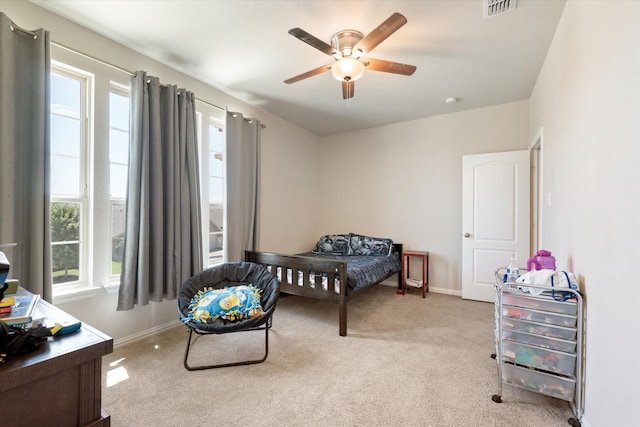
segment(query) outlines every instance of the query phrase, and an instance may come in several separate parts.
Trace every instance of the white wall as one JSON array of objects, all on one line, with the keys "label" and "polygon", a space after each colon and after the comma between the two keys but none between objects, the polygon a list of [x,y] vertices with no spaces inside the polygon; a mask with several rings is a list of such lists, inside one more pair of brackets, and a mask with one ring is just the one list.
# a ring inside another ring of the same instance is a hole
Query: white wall
[{"label": "white wall", "polygon": [[[315,225],[320,214],[317,203],[317,194],[322,183],[318,178],[320,167],[318,160],[320,149],[319,138],[293,126],[272,127],[270,122],[268,129],[263,133],[262,154],[261,235],[260,250],[269,252],[286,253],[298,253],[309,250],[309,244],[313,245],[317,237],[315,233]],[[268,141],[264,139],[269,134]]]},{"label": "white wall", "polygon": [[640,287],[635,270],[640,254],[640,246],[637,240],[640,235],[640,135],[640,1],[568,1],[530,101],[530,136],[543,127],[543,192],[551,195],[551,206],[545,206],[543,213],[543,244],[555,254],[559,268],[571,270],[579,276],[586,303],[586,396],[584,426],[624,426],[639,425],[636,411],[640,406],[639,380],[640,328],[636,326],[640,297]]},{"label": "white wall", "polygon": [[322,138],[322,197],[330,202],[330,207],[317,223],[317,235],[353,232],[381,237],[388,237],[410,249],[430,251],[430,289],[459,295],[461,291],[462,155],[527,149],[528,145],[528,101],[512,103],[411,121],[361,131]]},{"label": "white wall", "polygon": [[[260,109],[248,105],[205,84],[127,48],[26,1],[7,1],[1,0],[0,9],[21,27],[29,29],[44,28],[51,32],[51,40],[130,71],[143,70],[160,78],[161,82],[175,84],[193,91],[199,99],[242,113],[247,117],[256,117],[268,126],[262,133],[262,182],[261,249],[284,252],[302,251],[304,242],[313,240],[315,236],[313,225],[317,214],[309,200],[318,192],[317,165],[318,137]],[[134,337],[138,334],[177,321],[176,300],[165,301],[123,312],[116,312],[117,295],[108,295],[101,290],[95,298],[58,305],[62,309],[119,340]]]}]

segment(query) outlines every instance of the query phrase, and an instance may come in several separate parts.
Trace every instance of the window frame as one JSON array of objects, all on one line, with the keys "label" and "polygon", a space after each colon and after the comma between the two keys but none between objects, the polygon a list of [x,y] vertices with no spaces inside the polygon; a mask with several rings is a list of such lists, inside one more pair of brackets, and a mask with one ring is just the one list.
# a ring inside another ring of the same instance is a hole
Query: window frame
[{"label": "window frame", "polygon": [[[111,189],[109,185],[109,202],[108,207],[110,231],[110,249],[109,253],[111,254],[110,260],[112,264],[112,257],[113,253],[112,249],[113,239],[112,230],[114,218],[113,215],[114,210],[113,209],[115,205],[123,205],[126,213],[126,193],[124,197],[114,197],[111,193]],[[110,94],[110,101],[111,99],[111,94],[115,93],[131,100],[131,92],[130,87],[111,81]],[[120,274],[114,274],[111,266],[109,269],[109,288],[119,287],[120,283]],[[113,130],[111,119],[109,116],[109,131]],[[109,149],[111,144],[111,132],[109,138]],[[109,166],[114,163],[109,157]],[[130,128],[126,130],[129,135],[130,132]],[[126,165],[128,167],[128,161]]]},{"label": "window frame", "polygon": [[[203,255],[203,266],[208,267],[212,267],[220,264],[224,262],[224,255],[214,261],[210,260],[209,243],[209,238],[210,234],[209,229],[210,215],[209,192],[209,147],[211,126],[223,132],[222,157],[223,155],[223,170],[222,174],[223,184],[223,192],[222,201],[223,211],[226,207],[226,186],[224,182],[226,178],[226,157],[224,139],[224,112],[204,103],[198,103],[196,107],[200,161],[201,204]],[[224,235],[226,228],[223,223],[222,233],[224,242]]]},{"label": "window frame", "polygon": [[[222,191],[220,203],[223,214],[223,222],[224,220],[224,213],[226,208],[225,197],[226,161],[225,163],[226,156],[224,142],[224,129],[217,120],[210,118],[208,126],[209,133],[209,137],[207,141],[207,161],[209,161],[211,153],[215,153],[214,158],[218,153],[221,157],[221,172],[219,176],[209,174],[210,166],[207,169],[207,184],[210,185],[212,178],[220,179],[222,186]],[[211,208],[214,203],[207,196],[208,204],[207,203],[209,216],[208,221],[203,225],[207,227],[208,235],[207,243],[209,242],[205,247],[207,254],[206,258],[208,262],[206,265],[210,267],[221,264],[224,256],[224,235],[225,229],[224,222],[221,226],[221,231],[217,232],[211,232],[209,228],[212,221],[210,217]],[[211,244],[210,240],[214,234],[220,236],[223,241],[221,248],[222,254],[213,258],[210,249]],[[219,151],[211,150],[210,146],[211,138],[211,132],[218,132],[222,134],[223,140]],[[211,188],[208,188],[207,194],[211,194]]]},{"label": "window frame", "polygon": [[[55,203],[79,204],[79,267],[78,280],[52,284],[54,294],[67,292],[87,285],[90,272],[89,254],[90,230],[90,199],[88,190],[89,172],[87,166],[87,162],[90,155],[90,131],[92,124],[91,106],[93,105],[93,89],[95,78],[93,73],[56,60],[52,60],[50,73],[60,75],[80,82],[80,111],[78,120],[80,125],[79,182],[77,195],[51,193],[49,211]],[[51,117],[55,115],[65,117],[65,115],[55,111],[52,104],[50,112]],[[65,244],[66,242],[55,242],[51,241],[52,248],[59,244]]]}]

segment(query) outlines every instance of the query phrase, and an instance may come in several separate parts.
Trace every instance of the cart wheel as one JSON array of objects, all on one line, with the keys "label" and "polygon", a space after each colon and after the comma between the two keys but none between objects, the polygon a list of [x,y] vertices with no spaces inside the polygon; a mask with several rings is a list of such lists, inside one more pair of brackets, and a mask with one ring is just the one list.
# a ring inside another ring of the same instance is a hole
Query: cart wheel
[{"label": "cart wheel", "polygon": [[569,418],[568,421],[569,424],[574,427],[581,427],[581,423],[578,419],[574,418]]},{"label": "cart wheel", "polygon": [[493,394],[492,399],[495,403],[502,403],[501,396],[499,395],[494,395]]},{"label": "cart wheel", "polygon": [[489,356],[493,359],[496,359],[497,356],[496,353],[493,353]]}]

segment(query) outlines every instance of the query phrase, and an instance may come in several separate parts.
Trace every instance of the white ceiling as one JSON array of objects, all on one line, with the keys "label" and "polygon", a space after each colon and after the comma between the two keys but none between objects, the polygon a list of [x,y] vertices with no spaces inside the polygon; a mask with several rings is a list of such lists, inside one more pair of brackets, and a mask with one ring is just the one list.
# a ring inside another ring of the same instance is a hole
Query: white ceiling
[{"label": "white ceiling", "polygon": [[[516,9],[485,20],[482,0],[365,1],[295,0],[290,1],[246,0],[239,1],[59,0],[31,0],[39,5],[181,71],[241,100],[258,107],[321,136],[339,133],[469,109],[528,99],[531,93],[566,0],[518,0]],[[327,72],[290,85],[282,83],[286,79],[320,66],[334,63],[332,58],[288,34],[290,28],[299,27],[327,43],[336,31],[353,28],[366,35],[396,11],[403,14],[408,22],[374,49],[368,56],[418,66],[412,77],[367,70],[355,85],[355,97],[348,101],[342,99],[341,85]],[[458,97],[460,101],[454,104],[445,104],[446,97]]]}]

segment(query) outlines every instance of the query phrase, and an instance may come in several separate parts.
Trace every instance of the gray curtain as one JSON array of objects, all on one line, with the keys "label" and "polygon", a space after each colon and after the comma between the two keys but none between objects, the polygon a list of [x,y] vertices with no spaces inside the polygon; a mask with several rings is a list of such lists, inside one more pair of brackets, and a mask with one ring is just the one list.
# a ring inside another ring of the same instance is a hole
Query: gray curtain
[{"label": "gray curtain", "polygon": [[244,250],[259,250],[260,164],[260,141],[261,123],[255,119],[246,119],[239,113],[226,111],[225,135],[226,171],[225,231],[223,241],[224,262],[232,262],[244,260]]},{"label": "gray curtain", "polygon": [[48,301],[52,299],[51,269],[49,155],[50,144],[49,125],[50,36],[48,31],[41,29],[29,32],[18,29],[6,15],[0,12],[0,211],[0,244],[16,243],[16,246],[0,248],[7,256],[11,264],[9,277],[19,279],[22,286]]},{"label": "gray curtain", "polygon": [[158,302],[164,299],[175,299],[179,286],[187,279],[202,269],[202,246],[199,179],[196,132],[195,94],[171,85],[161,85],[157,77],[147,76],[145,72],[139,70],[132,78],[131,93],[130,144],[124,251],[117,310],[130,310],[136,305],[146,305],[151,301]]}]

